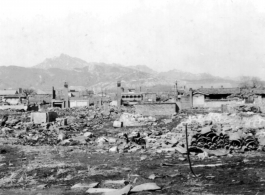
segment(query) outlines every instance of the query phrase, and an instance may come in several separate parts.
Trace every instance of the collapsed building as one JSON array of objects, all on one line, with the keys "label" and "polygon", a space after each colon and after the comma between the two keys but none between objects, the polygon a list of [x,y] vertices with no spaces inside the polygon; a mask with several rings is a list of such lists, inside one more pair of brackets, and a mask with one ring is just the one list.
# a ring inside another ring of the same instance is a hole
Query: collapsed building
[{"label": "collapsed building", "polygon": [[245,105],[260,107],[262,111],[265,111],[264,107],[265,99],[265,89],[253,89],[231,88],[226,88],[222,87],[218,88],[204,88],[202,87],[198,89],[190,89],[181,97],[180,101],[180,105],[181,109],[192,109],[196,108],[200,109],[220,110],[218,111],[226,110],[230,107],[233,107]]},{"label": "collapsed building", "polygon": [[21,104],[26,98],[26,97],[22,92],[22,88],[17,89],[19,90],[12,90],[8,89],[0,90],[0,101],[2,104],[9,105],[14,105]]}]

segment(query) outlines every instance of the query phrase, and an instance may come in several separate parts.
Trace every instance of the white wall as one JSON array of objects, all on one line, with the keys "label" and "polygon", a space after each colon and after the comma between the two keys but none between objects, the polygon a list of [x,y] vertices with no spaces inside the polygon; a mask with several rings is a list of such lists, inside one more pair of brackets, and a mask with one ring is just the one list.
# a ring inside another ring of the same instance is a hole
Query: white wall
[{"label": "white wall", "polygon": [[205,98],[204,95],[200,94],[197,94],[193,95],[193,107],[204,106],[205,102]]},{"label": "white wall", "polygon": [[89,106],[89,101],[87,100],[70,100],[70,107],[80,107]]},{"label": "white wall", "polygon": [[19,98],[8,98],[3,100],[11,104],[12,105],[20,104],[20,102]]}]

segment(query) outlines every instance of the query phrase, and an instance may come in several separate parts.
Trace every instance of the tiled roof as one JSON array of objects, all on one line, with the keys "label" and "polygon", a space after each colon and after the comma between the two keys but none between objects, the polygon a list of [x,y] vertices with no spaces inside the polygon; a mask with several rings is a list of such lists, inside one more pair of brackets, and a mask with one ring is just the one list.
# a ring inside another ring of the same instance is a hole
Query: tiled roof
[{"label": "tiled roof", "polygon": [[52,94],[52,90],[47,91],[39,90],[40,89],[36,90],[36,94],[41,95]]},{"label": "tiled roof", "polygon": [[201,88],[194,91],[195,95],[196,93],[200,93],[208,95],[215,94],[229,94],[240,93],[240,89],[238,88]]},{"label": "tiled roof", "polygon": [[42,94],[38,95],[33,95],[29,96],[29,102],[32,103],[37,103],[45,101],[45,102],[50,103],[52,98],[52,96],[48,94],[47,95],[43,95]]},{"label": "tiled roof", "polygon": [[9,95],[5,95],[5,98],[19,98],[19,97],[23,98],[27,97],[23,94],[13,94]]},{"label": "tiled roof", "polygon": [[[265,89],[249,89],[248,92],[252,92],[254,94],[261,94],[259,95],[265,94]],[[243,90],[244,90],[244,89],[243,88]]]},{"label": "tiled roof", "polygon": [[13,95],[18,93],[17,90],[0,90],[0,95]]}]

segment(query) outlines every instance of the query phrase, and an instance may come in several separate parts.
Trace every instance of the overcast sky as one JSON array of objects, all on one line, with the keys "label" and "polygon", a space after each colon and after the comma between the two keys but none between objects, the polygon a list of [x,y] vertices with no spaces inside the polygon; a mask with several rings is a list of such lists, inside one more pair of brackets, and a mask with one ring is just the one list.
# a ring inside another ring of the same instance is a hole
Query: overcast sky
[{"label": "overcast sky", "polygon": [[230,76],[249,75],[262,77],[265,73],[265,0],[259,0],[150,0],[74,0],[70,1],[64,0],[16,0],[0,0],[0,65],[15,65],[28,67],[38,64],[46,58],[57,56],[63,53],[86,60],[88,62],[118,63],[124,65],[147,65],[155,70],[164,71],[175,69],[197,73],[205,72],[221,76]]}]

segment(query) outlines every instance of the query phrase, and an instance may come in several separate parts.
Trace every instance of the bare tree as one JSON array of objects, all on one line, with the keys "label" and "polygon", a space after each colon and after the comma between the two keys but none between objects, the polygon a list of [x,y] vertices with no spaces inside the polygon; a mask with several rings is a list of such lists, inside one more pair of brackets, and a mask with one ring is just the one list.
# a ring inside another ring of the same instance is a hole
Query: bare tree
[{"label": "bare tree", "polygon": [[265,82],[260,79],[261,78],[255,77],[250,77],[244,76],[240,78],[240,80],[239,87],[243,89],[247,89],[260,88],[264,88],[265,84]]},{"label": "bare tree", "polygon": [[23,89],[23,93],[27,98],[27,100],[29,95],[33,95],[37,93],[36,92],[34,89]]}]

